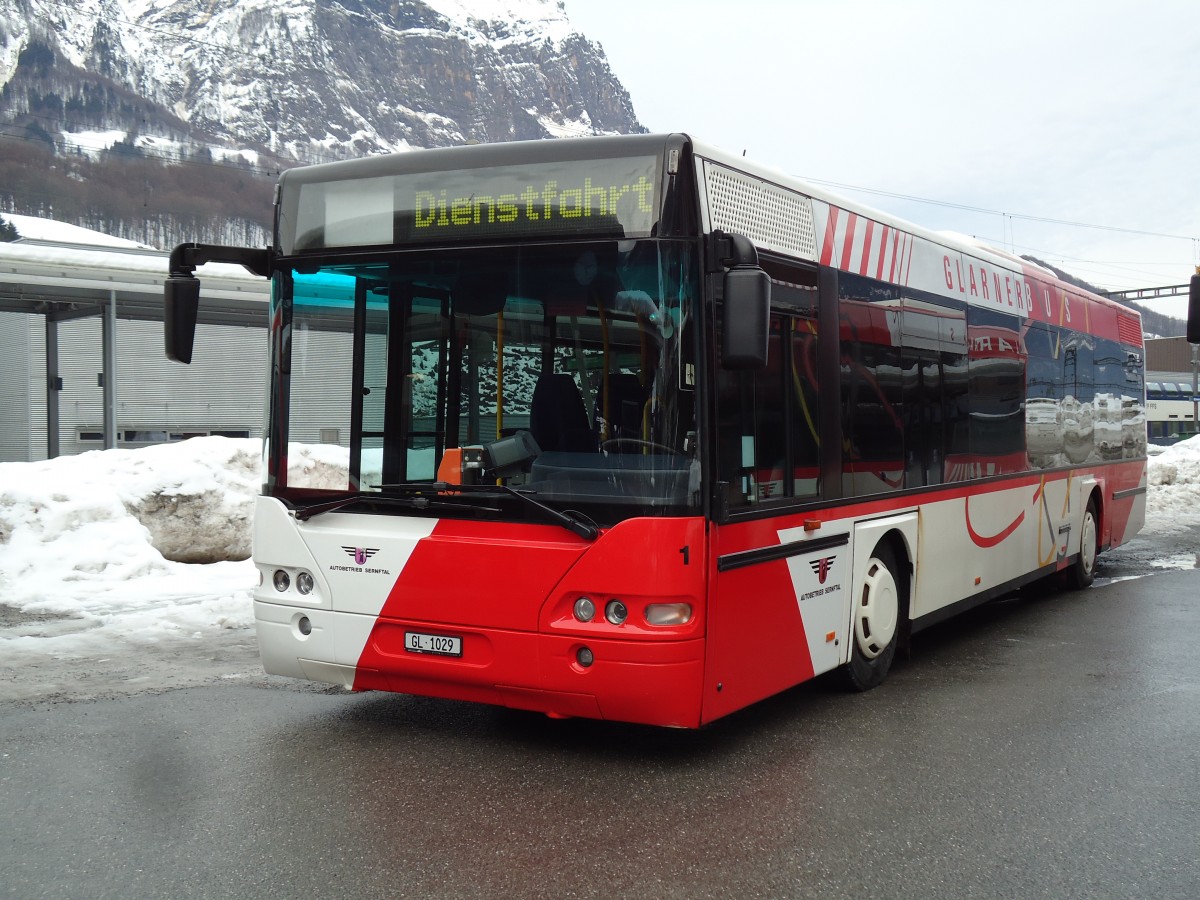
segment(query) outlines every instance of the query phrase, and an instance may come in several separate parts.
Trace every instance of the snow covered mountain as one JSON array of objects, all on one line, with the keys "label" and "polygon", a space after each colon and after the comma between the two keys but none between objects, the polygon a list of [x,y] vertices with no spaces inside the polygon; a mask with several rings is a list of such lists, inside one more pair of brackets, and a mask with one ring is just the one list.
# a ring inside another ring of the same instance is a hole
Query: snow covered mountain
[{"label": "snow covered mountain", "polygon": [[207,149],[219,157],[237,153],[249,160],[312,162],[417,147],[640,130],[628,95],[610,69],[600,47],[573,29],[559,0],[72,0],[0,0],[0,128],[6,137],[44,134],[56,146],[96,153],[122,142],[159,157],[188,158]]}]

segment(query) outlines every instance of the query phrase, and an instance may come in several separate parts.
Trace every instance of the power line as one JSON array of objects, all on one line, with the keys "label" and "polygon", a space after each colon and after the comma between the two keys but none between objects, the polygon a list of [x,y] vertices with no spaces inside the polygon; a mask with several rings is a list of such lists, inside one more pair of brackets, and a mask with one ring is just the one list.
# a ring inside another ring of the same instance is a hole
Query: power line
[{"label": "power line", "polygon": [[1194,241],[1200,241],[1199,237],[1193,236],[1163,233],[1105,225],[1017,213],[1011,213],[999,210],[909,195],[878,189],[812,178],[803,179],[817,184],[874,195],[949,208],[1034,222],[1100,230],[1160,238]]}]

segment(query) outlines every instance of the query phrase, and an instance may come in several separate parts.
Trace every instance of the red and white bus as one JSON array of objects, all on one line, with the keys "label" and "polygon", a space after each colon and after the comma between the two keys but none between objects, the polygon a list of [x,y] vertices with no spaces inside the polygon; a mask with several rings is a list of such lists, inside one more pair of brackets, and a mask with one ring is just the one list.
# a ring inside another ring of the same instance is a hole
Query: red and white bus
[{"label": "red and white bus", "polygon": [[[267,672],[346,686],[483,702],[565,716],[695,728],[820,674],[837,670],[855,690],[877,686],[912,632],[1038,578],[1061,574],[1080,587],[1092,582],[1098,553],[1128,539],[1143,524],[1146,486],[1145,430],[1126,427],[1144,407],[1141,326],[1136,313],[1063,283],[1038,266],[963,239],[925,231],[679,134],[607,137],[428,150],[289,170],[278,183],[275,246],[260,251],[189,244],[175,248],[166,293],[168,355],[190,361],[199,286],[193,270],[205,261],[238,262],[271,279],[269,416],[264,487],[256,509],[254,558],[263,579],[253,598],[258,638]],[[299,465],[299,445],[319,445],[320,465]]]}]

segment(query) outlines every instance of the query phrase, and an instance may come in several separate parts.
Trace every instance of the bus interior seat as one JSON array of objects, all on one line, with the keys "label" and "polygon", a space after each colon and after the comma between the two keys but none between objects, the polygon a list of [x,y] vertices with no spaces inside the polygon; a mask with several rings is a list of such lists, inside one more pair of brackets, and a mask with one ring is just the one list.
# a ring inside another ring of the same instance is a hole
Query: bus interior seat
[{"label": "bus interior seat", "polygon": [[[648,391],[641,383],[638,375],[634,373],[611,373],[604,379],[596,402],[597,432],[601,434],[600,421],[608,413],[608,439],[642,439],[643,414]],[[606,402],[606,386],[607,390],[607,407]]]},{"label": "bus interior seat", "polygon": [[562,373],[543,373],[537,380],[531,400],[529,428],[541,451],[582,452],[597,452],[595,437],[590,427],[582,397],[573,377]]}]

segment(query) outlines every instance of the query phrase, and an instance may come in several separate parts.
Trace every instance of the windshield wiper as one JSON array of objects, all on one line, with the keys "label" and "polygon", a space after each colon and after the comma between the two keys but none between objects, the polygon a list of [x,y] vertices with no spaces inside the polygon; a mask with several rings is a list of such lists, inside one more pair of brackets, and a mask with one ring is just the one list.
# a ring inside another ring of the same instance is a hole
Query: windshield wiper
[{"label": "windshield wiper", "polygon": [[487,507],[424,496],[391,496],[380,494],[355,492],[337,498],[296,508],[294,512],[295,518],[301,521],[305,521],[317,515],[333,511],[358,503],[380,503],[403,506],[407,508],[420,510],[433,509],[462,509],[482,512],[499,513],[499,508]]},{"label": "windshield wiper", "polygon": [[[598,526],[577,513],[557,510],[542,503],[530,496],[534,492],[530,490],[521,490],[505,485],[464,485],[441,482],[431,483],[402,483],[373,485],[382,490],[399,490],[410,491],[419,495],[427,493],[441,494],[446,493],[473,493],[485,495],[502,492],[541,512],[544,517],[589,541],[596,540],[600,532]],[[411,499],[424,499],[419,496]]]},{"label": "windshield wiper", "polygon": [[506,485],[495,486],[533,508],[539,510],[549,519],[561,525],[586,540],[595,541],[599,535],[599,528],[592,522],[584,519],[580,514],[557,510],[538,501],[531,496],[532,491],[522,491]]}]

